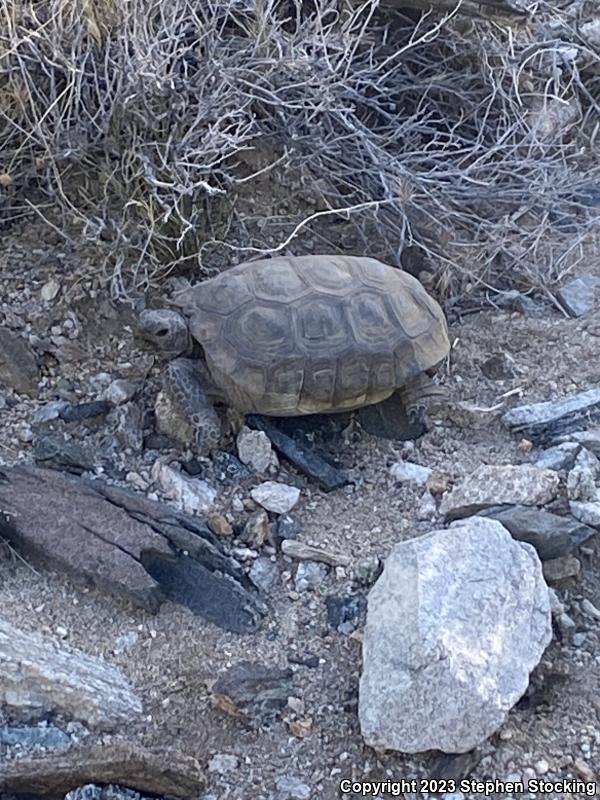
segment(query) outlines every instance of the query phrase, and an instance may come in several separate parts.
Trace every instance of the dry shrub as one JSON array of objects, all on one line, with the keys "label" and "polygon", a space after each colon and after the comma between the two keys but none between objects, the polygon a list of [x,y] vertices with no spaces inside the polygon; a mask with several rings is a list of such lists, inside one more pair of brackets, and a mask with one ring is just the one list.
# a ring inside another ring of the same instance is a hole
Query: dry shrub
[{"label": "dry shrub", "polygon": [[397,264],[408,254],[412,270],[429,269],[439,292],[451,302],[470,291],[534,288],[548,293],[581,259],[600,218],[599,146],[600,54],[594,32],[593,2],[564,0],[561,10],[536,2],[537,13],[519,26],[429,14],[419,16],[361,1],[349,8],[328,0],[44,0],[2,0],[0,8],[0,171],[12,184],[5,192],[5,215],[35,203],[39,214],[60,211],[64,227],[78,220],[84,237],[111,242],[106,267],[114,295],[124,298],[177,267],[187,268],[197,277],[244,258],[275,253],[330,249],[375,255]]}]

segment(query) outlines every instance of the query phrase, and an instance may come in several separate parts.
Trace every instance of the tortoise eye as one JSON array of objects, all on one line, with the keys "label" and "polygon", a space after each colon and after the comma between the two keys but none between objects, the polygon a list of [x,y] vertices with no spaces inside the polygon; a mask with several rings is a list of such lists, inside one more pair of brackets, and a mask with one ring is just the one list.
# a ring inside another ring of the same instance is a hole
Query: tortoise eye
[{"label": "tortoise eye", "polygon": [[155,335],[159,337],[164,337],[168,335],[169,331],[167,328],[162,328],[158,330],[157,330]]}]

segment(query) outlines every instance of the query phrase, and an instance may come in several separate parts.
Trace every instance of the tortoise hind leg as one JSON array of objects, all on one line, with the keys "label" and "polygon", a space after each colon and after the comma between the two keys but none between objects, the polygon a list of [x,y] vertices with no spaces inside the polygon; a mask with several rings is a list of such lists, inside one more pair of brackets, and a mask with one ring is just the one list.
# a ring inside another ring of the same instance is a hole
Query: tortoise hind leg
[{"label": "tortoise hind leg", "polygon": [[416,413],[410,416],[405,408],[400,391],[396,391],[388,398],[376,404],[368,405],[358,410],[357,417],[363,430],[372,435],[382,438],[399,441],[415,440],[428,431],[423,415]]},{"label": "tortoise hind leg", "polygon": [[199,454],[207,454],[218,445],[221,433],[220,422],[209,395],[212,394],[208,375],[199,362],[184,358],[178,358],[168,364],[164,377],[164,389],[172,398],[186,419],[190,423],[193,430],[195,449]]},{"label": "tortoise hind leg", "polygon": [[410,419],[417,419],[422,418],[426,411],[430,410],[435,400],[439,401],[447,399],[448,393],[446,389],[434,383],[426,372],[422,372],[400,389],[399,395]]}]

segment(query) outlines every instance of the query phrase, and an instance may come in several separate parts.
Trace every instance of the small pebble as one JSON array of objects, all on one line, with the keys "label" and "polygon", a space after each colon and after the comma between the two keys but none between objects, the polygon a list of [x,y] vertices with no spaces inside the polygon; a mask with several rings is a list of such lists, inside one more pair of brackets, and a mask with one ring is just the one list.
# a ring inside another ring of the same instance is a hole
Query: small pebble
[{"label": "small pebble", "polygon": [[213,756],[208,763],[208,770],[211,772],[223,775],[235,771],[239,765],[239,760],[234,754],[220,753]]},{"label": "small pebble", "polygon": [[592,782],[596,779],[596,775],[594,772],[584,760],[580,758],[576,758],[574,762],[574,768],[576,772],[579,777],[586,781]]},{"label": "small pebble", "polygon": [[538,775],[545,775],[549,771],[550,767],[548,762],[544,759],[540,759],[540,760],[536,762],[534,766],[535,770]]},{"label": "small pebble", "polygon": [[231,525],[223,515],[217,512],[208,513],[207,524],[210,530],[216,535],[222,537],[227,537],[233,535],[233,529]]},{"label": "small pebble", "polygon": [[584,614],[597,620],[600,620],[600,610],[595,606],[585,597],[581,602],[581,609]]}]

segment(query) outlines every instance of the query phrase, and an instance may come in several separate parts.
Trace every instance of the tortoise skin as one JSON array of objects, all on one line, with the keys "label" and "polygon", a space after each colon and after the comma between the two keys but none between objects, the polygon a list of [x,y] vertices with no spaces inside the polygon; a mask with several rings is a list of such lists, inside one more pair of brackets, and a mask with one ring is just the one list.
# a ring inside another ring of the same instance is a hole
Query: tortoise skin
[{"label": "tortoise skin", "polygon": [[446,323],[442,310],[413,276],[368,257],[313,255],[296,257],[281,257],[244,263],[181,293],[175,301],[189,320],[191,334],[202,346],[210,375],[229,403],[240,411],[280,416],[289,416],[350,410],[385,399],[413,378],[442,361],[449,351]]}]

